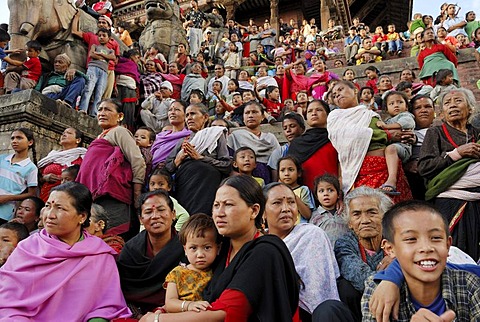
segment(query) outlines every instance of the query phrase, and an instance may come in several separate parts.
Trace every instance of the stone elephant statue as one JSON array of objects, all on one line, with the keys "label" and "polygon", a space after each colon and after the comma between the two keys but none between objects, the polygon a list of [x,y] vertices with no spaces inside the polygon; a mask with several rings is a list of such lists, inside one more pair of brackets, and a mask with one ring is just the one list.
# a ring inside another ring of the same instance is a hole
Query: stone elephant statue
[{"label": "stone elephant statue", "polygon": [[[42,46],[42,52],[40,56],[45,71],[51,69],[54,59],[58,54],[65,53],[72,59],[72,67],[82,71],[86,70],[85,66],[87,54],[87,47],[82,40],[74,37],[71,33],[71,24],[74,16],[78,10],[75,6],[75,0],[8,0],[8,5],[10,13],[9,31],[11,35],[10,49],[24,48],[26,43],[30,40],[36,40],[40,42]],[[85,32],[96,32],[97,28],[97,21],[81,10],[81,18],[79,22],[79,28]],[[117,40],[121,45],[121,41]]]},{"label": "stone elephant statue", "polygon": [[147,18],[145,28],[142,32],[139,41],[140,46],[144,52],[154,45],[158,45],[160,48],[162,53],[167,57],[169,61],[173,61],[179,43],[184,44],[188,48],[187,38],[180,19],[180,9],[177,1],[161,0],[146,0],[144,2]]}]

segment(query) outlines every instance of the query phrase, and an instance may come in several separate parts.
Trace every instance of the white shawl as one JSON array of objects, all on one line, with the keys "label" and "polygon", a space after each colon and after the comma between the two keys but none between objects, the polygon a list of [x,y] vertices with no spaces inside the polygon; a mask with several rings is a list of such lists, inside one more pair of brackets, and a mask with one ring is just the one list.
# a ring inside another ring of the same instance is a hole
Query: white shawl
[{"label": "white shawl", "polygon": [[329,134],[329,138],[332,144],[338,153],[339,161],[341,167],[342,185],[342,189],[345,195],[350,190],[354,183],[359,172],[370,143],[373,131],[369,126],[372,118],[379,115],[368,109],[363,104],[355,107],[346,109],[337,109],[332,111],[329,115],[327,121],[327,129]]},{"label": "white shawl", "polygon": [[217,147],[217,144],[220,136],[227,132],[227,130],[225,127],[218,126],[208,127],[201,130],[194,134],[193,138],[190,142],[195,148],[196,151],[201,155],[206,149],[210,155]]},{"label": "white shawl", "polygon": [[52,150],[46,157],[41,159],[38,163],[38,168],[40,169],[52,163],[60,164],[60,165],[69,167],[73,164],[71,163],[80,157],[83,158],[87,150],[82,147],[79,147],[66,150]]}]

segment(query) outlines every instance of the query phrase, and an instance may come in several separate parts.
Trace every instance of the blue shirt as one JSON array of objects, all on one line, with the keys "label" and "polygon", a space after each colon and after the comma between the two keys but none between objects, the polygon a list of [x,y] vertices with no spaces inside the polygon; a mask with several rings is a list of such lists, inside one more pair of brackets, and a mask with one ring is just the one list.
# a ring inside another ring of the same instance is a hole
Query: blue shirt
[{"label": "blue shirt", "polygon": [[[38,169],[29,158],[28,158],[16,163],[12,163],[13,154],[7,155],[0,155],[0,195],[17,195],[22,193],[29,187],[38,187],[38,177],[37,179]],[[0,219],[9,220],[13,218],[15,207],[15,202],[8,202],[0,205]]]}]

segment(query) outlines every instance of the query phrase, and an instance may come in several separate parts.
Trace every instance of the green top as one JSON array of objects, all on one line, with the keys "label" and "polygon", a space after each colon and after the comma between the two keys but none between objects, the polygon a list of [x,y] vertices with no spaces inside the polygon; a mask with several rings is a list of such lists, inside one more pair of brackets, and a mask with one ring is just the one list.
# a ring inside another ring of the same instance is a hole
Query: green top
[{"label": "green top", "polygon": [[386,132],[378,127],[377,122],[381,119],[378,117],[373,117],[369,125],[369,126],[373,131],[373,132],[368,151],[371,151],[381,149],[385,149],[387,145],[388,141],[388,138]]},{"label": "green top", "polygon": [[[41,92],[45,87],[53,85],[58,85],[62,87],[64,87],[71,83],[71,82],[66,80],[65,77],[65,73],[59,73],[52,71],[52,72],[44,74],[41,76],[36,86],[35,85],[35,90]],[[88,80],[87,76],[81,72],[76,70],[75,77],[84,77],[86,81]]]},{"label": "green top", "polygon": [[467,22],[466,26],[464,28],[468,36],[469,41],[472,41],[473,39],[472,35],[475,30],[480,27],[480,21],[469,21],[471,22]]}]

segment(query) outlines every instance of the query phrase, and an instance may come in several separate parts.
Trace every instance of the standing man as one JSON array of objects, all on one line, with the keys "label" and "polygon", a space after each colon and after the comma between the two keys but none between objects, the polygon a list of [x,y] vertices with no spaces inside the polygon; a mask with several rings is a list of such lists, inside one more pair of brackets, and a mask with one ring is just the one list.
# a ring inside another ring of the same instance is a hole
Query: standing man
[{"label": "standing man", "polygon": [[198,9],[198,4],[197,0],[191,0],[191,9],[186,16],[186,20],[183,25],[185,29],[189,28],[189,39],[190,53],[194,58],[198,54],[201,44],[203,40],[203,31],[202,33],[203,22],[206,22],[205,28],[211,23],[206,19],[206,17],[204,13]]},{"label": "standing man", "polygon": [[456,5],[457,4],[448,4],[447,11],[447,16],[446,20],[442,22],[441,26],[443,26],[446,30],[448,33],[447,37],[448,36],[456,37],[458,34],[462,34],[468,37],[467,33],[465,32],[464,28],[467,23],[466,21],[461,18],[457,16]]},{"label": "standing man", "polygon": [[[116,64],[120,55],[120,49],[119,45],[116,40],[111,36],[106,45],[107,48],[113,50],[116,57],[116,60],[110,60],[108,65],[107,78],[107,85],[104,93],[102,99],[107,99],[111,97],[113,90],[115,80],[115,76],[114,72]],[[92,45],[99,45],[97,36],[91,32],[84,32],[79,29],[79,19],[80,11],[78,11],[73,20],[72,25],[72,34],[82,39],[88,46],[88,53]],[[108,17],[104,15],[99,17],[97,24],[98,29],[104,28],[110,30],[112,26],[112,20]],[[87,64],[91,60],[87,57]]]}]

